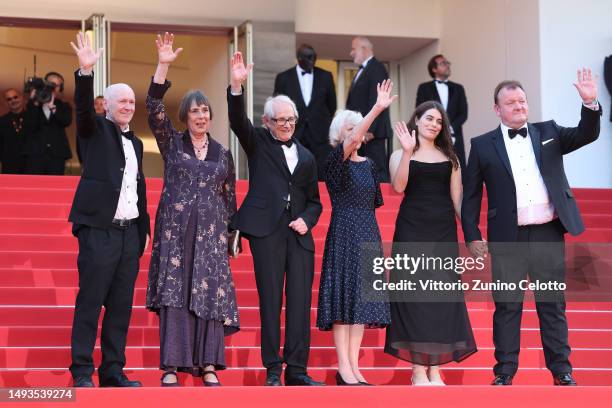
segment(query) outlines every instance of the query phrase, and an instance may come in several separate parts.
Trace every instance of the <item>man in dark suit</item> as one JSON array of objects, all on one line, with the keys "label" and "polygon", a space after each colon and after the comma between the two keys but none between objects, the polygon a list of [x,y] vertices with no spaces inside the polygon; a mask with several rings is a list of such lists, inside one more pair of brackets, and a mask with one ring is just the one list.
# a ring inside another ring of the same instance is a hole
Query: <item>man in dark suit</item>
[{"label": "man in dark suit", "polygon": [[297,140],[315,156],[317,162],[319,180],[323,180],[326,161],[331,149],[328,137],[329,129],[333,116],[336,110],[336,96],[332,73],[315,66],[317,56],[315,50],[310,45],[304,44],[297,49],[298,65],[276,75],[273,95],[285,94],[296,103],[299,117],[293,137]]},{"label": "man in dark suit", "polygon": [[105,91],[106,119],[94,113],[93,68],[101,53],[92,50],[88,37],[79,32],[76,45],[71,43],[79,59],[80,69],[75,72],[75,101],[77,117],[77,132],[83,156],[83,168],[68,220],[73,223],[73,234],[78,238],[79,250],[77,262],[79,273],[79,291],[76,299],[71,341],[72,361],[70,368],[75,387],[94,387],[91,376],[94,370],[92,357],[101,307],[105,308],[101,334],[102,362],[98,370],[100,387],[132,387],[142,385],[137,381],[131,381],[124,375],[126,338],[131,314],[135,281],[139,270],[139,259],[148,243],[150,232],[150,221],[147,212],[146,187],[142,168],[143,144],[128,128],[134,113],[135,101],[134,91],[125,84],[110,85]]},{"label": "man in dark suit", "polygon": [[[578,71],[578,80],[575,85],[583,102],[580,122],[576,128],[564,128],[551,121],[536,123],[527,123],[528,109],[527,98],[520,83],[516,81],[504,81],[497,86],[494,93],[494,109],[501,122],[499,127],[472,140],[465,181],[462,209],[462,223],[465,239],[471,252],[481,258],[490,250],[492,255],[492,282],[517,283],[524,280],[563,283],[565,278],[564,247],[564,234],[568,232],[575,236],[585,229],[563,167],[563,156],[597,139],[599,134],[601,109],[597,99],[597,88],[589,70]],[[570,351],[563,290],[541,291],[534,291],[546,364],[553,376],[555,385],[576,385],[569,360]],[[524,291],[493,291],[495,303],[493,330],[496,360],[494,385],[510,385],[517,370],[520,347],[520,330]],[[488,200],[487,228],[489,244],[484,240],[478,227],[484,181],[486,185]]]},{"label": "man in dark suit", "polygon": [[[237,136],[248,158],[249,174],[249,189],[242,205],[232,220],[232,226],[248,237],[253,258],[260,308],[261,332],[261,354],[263,363],[267,370],[266,385],[273,386],[281,385],[280,378],[283,362],[287,365],[285,372],[285,385],[324,385],[306,375],[310,341],[310,314],[312,287],[314,272],[314,242],[311,230],[318,221],[322,208],[319,198],[316,160],[309,151],[293,138],[298,113],[294,103],[285,94],[268,99],[264,107],[263,123],[265,127],[255,128],[246,116],[242,86],[252,68],[251,64],[245,68],[241,53],[236,52],[230,61],[231,81],[227,93],[229,120],[231,128]],[[279,354],[280,342],[280,318],[284,285],[286,296],[285,339],[282,358]]]},{"label": "man in dark suit", "polygon": [[4,95],[9,111],[8,113],[0,117],[0,162],[2,165],[2,173],[7,174],[24,174],[24,165],[23,146],[29,122],[26,112],[22,94],[14,88],[5,90]]},{"label": "man in dark suit", "polygon": [[462,130],[462,126],[467,119],[468,113],[468,108],[467,101],[464,89],[462,85],[448,80],[451,74],[450,63],[443,55],[439,54],[431,58],[428,64],[428,71],[433,80],[419,85],[416,98],[416,106],[426,101],[433,100],[441,103],[445,109],[449,118],[451,126],[451,134],[454,144],[454,148],[460,163],[463,172],[465,172],[465,150]]},{"label": "man in dark suit", "polygon": [[[360,67],[350,87],[345,108],[359,112],[365,117],[376,102],[377,96],[377,85],[389,77],[384,65],[374,57],[372,44],[366,37],[356,37],[352,40],[351,55],[355,64]],[[387,109],[373,121],[358,154],[369,157],[375,162],[381,182],[389,182],[387,143],[392,135],[389,110]]]},{"label": "man in dark suit", "polygon": [[63,175],[65,171],[65,161],[73,157],[71,152],[65,129],[72,123],[72,108],[68,103],[61,100],[64,87],[64,79],[58,72],[48,72],[44,78],[46,83],[55,85],[50,101],[43,103],[38,103],[34,97],[27,109],[34,110],[33,118],[35,118],[35,122],[32,126],[32,131],[28,133],[24,148],[26,173],[30,174],[51,175]]}]

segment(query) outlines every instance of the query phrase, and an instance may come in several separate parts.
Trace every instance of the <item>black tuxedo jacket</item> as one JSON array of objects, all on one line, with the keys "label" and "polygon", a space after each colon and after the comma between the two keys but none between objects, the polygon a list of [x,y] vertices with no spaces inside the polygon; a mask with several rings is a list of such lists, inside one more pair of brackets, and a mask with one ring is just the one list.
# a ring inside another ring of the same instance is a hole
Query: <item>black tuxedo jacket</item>
[{"label": "black tuxedo jacket", "polygon": [[245,114],[244,95],[232,95],[228,86],[227,93],[229,120],[232,131],[236,134],[248,158],[249,176],[249,189],[242,205],[232,219],[231,226],[243,232],[248,236],[264,237],[272,233],[277,226],[286,205],[286,198],[290,193],[291,215],[292,219],[302,218],[310,230],[304,235],[298,235],[298,241],[306,249],[314,252],[314,243],[311,230],[317,222],[322,210],[317,179],[317,166],[314,156],[296,140],[298,163],[292,175],[289,171],[281,145],[276,143],[268,130],[262,127],[255,128]]},{"label": "black tuxedo jacket", "polygon": [[31,131],[27,133],[24,145],[24,154],[27,156],[41,156],[47,153],[54,157],[65,160],[70,159],[72,155],[65,129],[72,123],[72,110],[71,105],[56,98],[55,102],[56,112],[47,119],[42,110],[42,106],[36,106],[30,103],[28,104],[29,120],[35,122],[29,124]]},{"label": "black tuxedo jacket", "polygon": [[[466,242],[482,239],[478,228],[483,186],[483,181],[486,185],[488,201],[487,226],[488,240],[492,242],[516,242],[518,230],[515,183],[500,127],[494,130],[472,139],[471,148],[464,185],[464,194],[462,206],[462,225]],[[528,130],[538,167],[558,216],[567,232],[576,235],[584,231],[584,225],[564,171],[563,160],[564,155],[596,140],[599,136],[601,108],[597,112],[582,106],[581,117],[578,127],[572,128],[561,127],[552,121],[528,124]]]},{"label": "black tuxedo jacket", "polygon": [[[609,93],[612,95],[612,54],[604,59],[604,80]],[[612,110],[611,108],[610,115],[610,121],[612,121]]]},{"label": "black tuxedo jacket", "polygon": [[276,75],[274,87],[274,95],[285,94],[295,102],[298,110],[299,118],[295,131],[294,137],[306,146],[319,145],[329,145],[328,137],[329,128],[336,109],[336,94],[332,74],[315,66],[313,72],[313,82],[312,93],[309,105],[306,107],[301,90],[296,66]]},{"label": "black tuxedo jacket", "polygon": [[[69,221],[75,224],[74,233],[78,230],[79,224],[98,228],[107,228],[111,227],[118,203],[123,177],[125,162],[125,156],[123,150],[121,136],[117,125],[107,119],[95,114],[94,108],[93,81],[93,76],[80,76],[77,70],[75,74],[75,94],[77,137],[80,141],[80,146],[83,157],[82,174],[74,198],[69,217]],[[140,253],[143,253],[147,234],[150,234],[150,220],[147,211],[147,202],[145,178],[142,169],[143,147],[142,141],[135,136],[132,140],[138,162],[138,182],[137,186],[139,218],[137,222],[140,239]]]},{"label": "black tuxedo jacket", "polygon": [[[448,103],[446,111],[451,125],[453,127],[456,149],[464,153],[464,143],[463,139],[462,126],[468,118],[468,107],[465,92],[463,86],[451,81],[446,82],[449,90]],[[416,98],[416,107],[424,102],[431,100],[441,102],[434,80],[419,85]],[[464,160],[464,156],[460,160]]]},{"label": "black tuxedo jacket", "polygon": [[[377,84],[389,78],[389,76],[383,64],[373,56],[357,79],[351,85],[347,99],[346,105],[346,109],[353,110],[359,112],[365,117],[376,102],[377,98]],[[392,131],[389,110],[385,109],[374,121],[368,131],[373,134],[376,139],[386,139],[392,137]]]}]

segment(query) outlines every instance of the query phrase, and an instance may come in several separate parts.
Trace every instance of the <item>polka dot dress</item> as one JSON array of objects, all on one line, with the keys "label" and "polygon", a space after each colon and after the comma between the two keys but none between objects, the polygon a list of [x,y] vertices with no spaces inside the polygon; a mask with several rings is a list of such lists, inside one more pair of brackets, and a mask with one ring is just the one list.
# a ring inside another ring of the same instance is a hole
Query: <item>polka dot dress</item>
[{"label": "polka dot dress", "polygon": [[[330,153],[325,170],[325,180],[332,204],[332,215],[326,239],[319,290],[317,324],[321,330],[330,330],[333,324],[363,324],[367,327],[374,328],[384,327],[390,323],[390,315],[388,303],[374,298],[361,299],[363,286],[371,275],[371,268],[362,270],[361,262],[367,262],[373,256],[382,256],[382,247],[380,233],[375,216],[375,208],[384,204],[374,163],[369,159],[359,162],[343,159],[343,146],[339,145]],[[368,249],[365,253],[362,249],[365,245]]]}]

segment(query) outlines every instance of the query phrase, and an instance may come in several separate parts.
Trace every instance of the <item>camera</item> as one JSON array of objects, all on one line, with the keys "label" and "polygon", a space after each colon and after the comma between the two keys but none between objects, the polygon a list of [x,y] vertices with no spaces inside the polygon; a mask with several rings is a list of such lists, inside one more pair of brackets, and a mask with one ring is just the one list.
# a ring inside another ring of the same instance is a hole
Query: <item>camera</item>
[{"label": "camera", "polygon": [[34,100],[41,104],[48,103],[52,98],[53,92],[55,89],[55,84],[51,82],[46,81],[42,78],[34,76],[29,78],[25,81],[24,88],[24,94],[29,95],[33,89],[34,91]]}]

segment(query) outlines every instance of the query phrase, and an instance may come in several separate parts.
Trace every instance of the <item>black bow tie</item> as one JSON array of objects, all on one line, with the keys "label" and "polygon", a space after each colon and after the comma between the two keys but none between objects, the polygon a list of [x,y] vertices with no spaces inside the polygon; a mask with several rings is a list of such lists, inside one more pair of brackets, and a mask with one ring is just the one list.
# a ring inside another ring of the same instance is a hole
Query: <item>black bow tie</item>
[{"label": "black bow tie", "polygon": [[527,135],[527,128],[523,127],[524,128],[516,129],[510,129],[508,130],[508,134],[510,139],[513,139],[517,134],[522,136],[524,139]]},{"label": "black bow tie", "polygon": [[122,136],[128,138],[126,139],[132,140],[134,136],[134,132],[132,131],[129,131],[125,132],[121,132],[121,134]]},{"label": "black bow tie", "polygon": [[307,71],[303,70],[302,72],[301,70],[301,75],[303,76],[307,74],[311,74],[313,72],[311,71]]},{"label": "black bow tie", "polygon": [[448,85],[448,80],[435,80],[435,82],[440,84],[444,84]]},{"label": "black bow tie", "polygon": [[283,141],[276,139],[274,139],[277,144],[286,146],[290,149],[293,144],[293,140],[292,139],[286,140],[288,141]]}]

